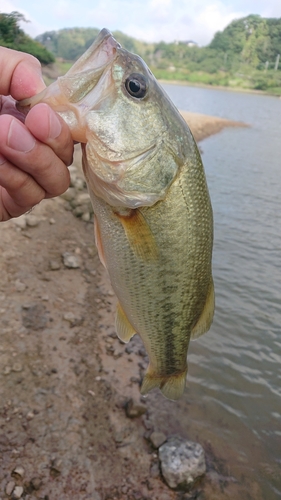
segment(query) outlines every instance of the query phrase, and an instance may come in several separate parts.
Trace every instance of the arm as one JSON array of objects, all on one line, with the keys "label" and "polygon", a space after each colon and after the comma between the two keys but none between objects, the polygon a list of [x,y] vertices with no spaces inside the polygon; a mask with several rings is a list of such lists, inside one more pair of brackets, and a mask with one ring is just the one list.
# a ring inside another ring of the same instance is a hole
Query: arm
[{"label": "arm", "polygon": [[0,47],[0,189],[0,222],[23,214],[43,199],[56,196],[64,192],[69,186],[69,173],[67,167],[72,162],[73,144],[69,129],[63,120],[46,104],[38,104],[29,112],[24,122],[24,117],[16,109],[15,102],[39,92],[45,88],[41,74],[41,67],[38,60],[27,54]]}]

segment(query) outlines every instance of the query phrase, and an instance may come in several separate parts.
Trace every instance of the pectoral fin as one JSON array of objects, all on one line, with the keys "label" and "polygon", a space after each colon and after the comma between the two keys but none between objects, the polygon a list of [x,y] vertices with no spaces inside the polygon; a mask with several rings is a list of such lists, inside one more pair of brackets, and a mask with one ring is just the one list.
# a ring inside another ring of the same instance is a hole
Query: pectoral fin
[{"label": "pectoral fin", "polygon": [[159,387],[164,396],[169,399],[174,400],[179,399],[182,395],[185,389],[186,381],[187,368],[180,372],[173,375],[167,376],[161,376],[157,375],[149,365],[146,373],[142,383],[141,389],[140,391],[142,395],[146,395],[148,392],[154,388]]},{"label": "pectoral fin", "polygon": [[120,339],[121,340],[126,343],[131,339],[136,332],[128,320],[122,308],[119,303],[118,303],[117,307],[115,325],[117,334]]},{"label": "pectoral fin", "polygon": [[128,211],[128,215],[124,215],[120,213],[116,213],[116,214],[121,222],[126,234],[127,238],[134,253],[143,260],[146,261],[156,260],[158,256],[158,250],[156,242],[153,234],[144,216],[139,209],[136,209]]},{"label": "pectoral fin", "polygon": [[191,340],[195,340],[200,336],[208,331],[212,323],[214,313],[215,303],[215,297],[213,279],[211,278],[210,284],[206,301],[204,308],[200,317],[196,324],[193,328],[191,332]]}]

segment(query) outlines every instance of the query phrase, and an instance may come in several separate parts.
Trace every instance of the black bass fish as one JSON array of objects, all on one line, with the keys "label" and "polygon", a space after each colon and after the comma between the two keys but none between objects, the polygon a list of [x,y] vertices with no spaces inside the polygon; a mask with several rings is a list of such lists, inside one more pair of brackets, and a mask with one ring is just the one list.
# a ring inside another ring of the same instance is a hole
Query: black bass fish
[{"label": "black bass fish", "polygon": [[122,48],[108,30],[103,29],[93,44],[68,72],[41,93],[20,103],[21,107],[32,106],[39,102],[46,102],[61,115],[69,126],[74,140],[82,143],[83,167],[95,213],[95,237],[100,259],[106,268],[119,301],[116,318],[116,327],[119,338],[127,343],[136,332],[140,335],[149,356],[149,364],[140,392],[144,394],[158,386],[167,398],[175,400],[181,396],[185,388],[187,369],[187,352],[190,339],[195,339],[210,328],[214,311],[214,291],[211,266],[213,238],[213,215],[204,171],[198,148],[186,123],[160,86],[142,59]]}]

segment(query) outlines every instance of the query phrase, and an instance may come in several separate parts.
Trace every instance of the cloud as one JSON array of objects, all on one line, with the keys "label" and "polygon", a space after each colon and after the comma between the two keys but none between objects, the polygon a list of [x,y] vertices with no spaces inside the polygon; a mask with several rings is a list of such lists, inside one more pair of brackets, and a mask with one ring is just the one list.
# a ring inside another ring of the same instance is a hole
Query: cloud
[{"label": "cloud", "polygon": [[78,0],[48,0],[48,2],[36,2],[29,0],[0,0],[0,11],[9,12],[16,10],[24,14],[31,23],[21,25],[27,33],[34,36],[49,30],[55,30],[66,27],[94,27],[101,28],[106,27],[112,30],[120,30],[127,34],[145,41],[167,41],[192,39],[200,45],[205,45],[210,42],[215,32],[221,31],[234,19],[253,13],[268,17],[281,17],[281,0],[248,0],[245,5],[245,0],[106,0]]}]

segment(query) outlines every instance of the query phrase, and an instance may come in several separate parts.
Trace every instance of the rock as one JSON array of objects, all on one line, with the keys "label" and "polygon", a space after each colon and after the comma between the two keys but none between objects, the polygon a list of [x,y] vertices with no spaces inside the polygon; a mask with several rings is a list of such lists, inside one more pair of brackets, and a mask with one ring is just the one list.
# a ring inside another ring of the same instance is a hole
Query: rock
[{"label": "rock", "polygon": [[91,206],[91,201],[90,196],[88,192],[84,193],[79,193],[75,198],[71,204],[74,208],[75,207],[82,205],[86,205]]},{"label": "rock", "polygon": [[18,279],[18,280],[15,281],[15,287],[18,292],[22,292],[26,290],[26,288],[27,288],[25,284]]},{"label": "rock", "polygon": [[19,362],[15,362],[12,366],[12,371],[15,372],[21,372],[23,369],[23,365]]},{"label": "rock", "polygon": [[68,312],[64,314],[63,317],[64,320],[69,322],[71,327],[79,326],[83,324],[84,320],[84,318],[75,314],[71,312]]},{"label": "rock", "polygon": [[25,469],[20,465],[19,465],[15,467],[12,473],[13,476],[17,478],[23,478],[25,473]]},{"label": "rock", "polygon": [[165,434],[161,432],[154,431],[150,436],[150,440],[152,444],[155,448],[159,448],[166,440],[167,439]]},{"label": "rock", "polygon": [[75,269],[80,267],[81,263],[81,259],[77,256],[69,253],[70,252],[66,252],[62,254],[63,259],[63,263],[65,267]]},{"label": "rock", "polygon": [[75,188],[68,188],[61,196],[61,198],[67,201],[71,201],[75,198],[76,194],[76,192]]},{"label": "rock", "polygon": [[74,179],[72,180],[73,184],[74,185],[76,189],[81,191],[86,187],[84,179],[80,178],[77,177],[74,181]]},{"label": "rock", "polygon": [[5,493],[9,496],[11,495],[13,491],[15,486],[15,482],[13,481],[9,481],[7,485],[6,486]]},{"label": "rock", "polygon": [[23,215],[19,217],[14,219],[13,222],[15,225],[21,229],[25,229],[27,225],[26,218],[26,217],[27,216]]},{"label": "rock", "polygon": [[81,218],[84,222],[89,222],[91,219],[91,214],[89,212],[85,212],[85,214],[84,212]]},{"label": "rock", "polygon": [[47,324],[48,320],[46,313],[46,307],[42,304],[36,304],[32,305],[23,305],[22,308],[23,309],[22,314],[22,321],[25,328],[37,331],[45,328]]},{"label": "rock", "polygon": [[42,480],[38,477],[35,477],[31,479],[30,484],[32,488],[33,489],[37,491],[41,488],[42,484]]},{"label": "rock", "polygon": [[16,500],[20,499],[22,495],[24,490],[22,486],[16,486],[13,491],[12,495],[12,499],[15,500]]},{"label": "rock", "polygon": [[126,416],[130,418],[136,418],[144,414],[147,410],[146,406],[140,403],[135,402],[133,399],[130,399],[126,405],[125,409],[126,411]]},{"label": "rock", "polygon": [[39,225],[40,221],[40,218],[35,215],[31,214],[27,214],[26,217],[26,222],[27,226],[31,227],[35,227]]},{"label": "rock", "polygon": [[54,270],[52,271],[59,270],[61,267],[60,262],[59,262],[55,260],[50,260],[49,262],[49,266],[50,270]]},{"label": "rock", "polygon": [[56,222],[54,218],[50,218],[49,220],[49,224],[52,225],[54,225]]},{"label": "rock", "polygon": [[183,439],[177,436],[171,436],[159,449],[159,458],[160,460],[162,473],[165,480],[170,488],[176,488],[187,489],[195,480],[206,472],[206,468],[204,450],[200,444]]}]

